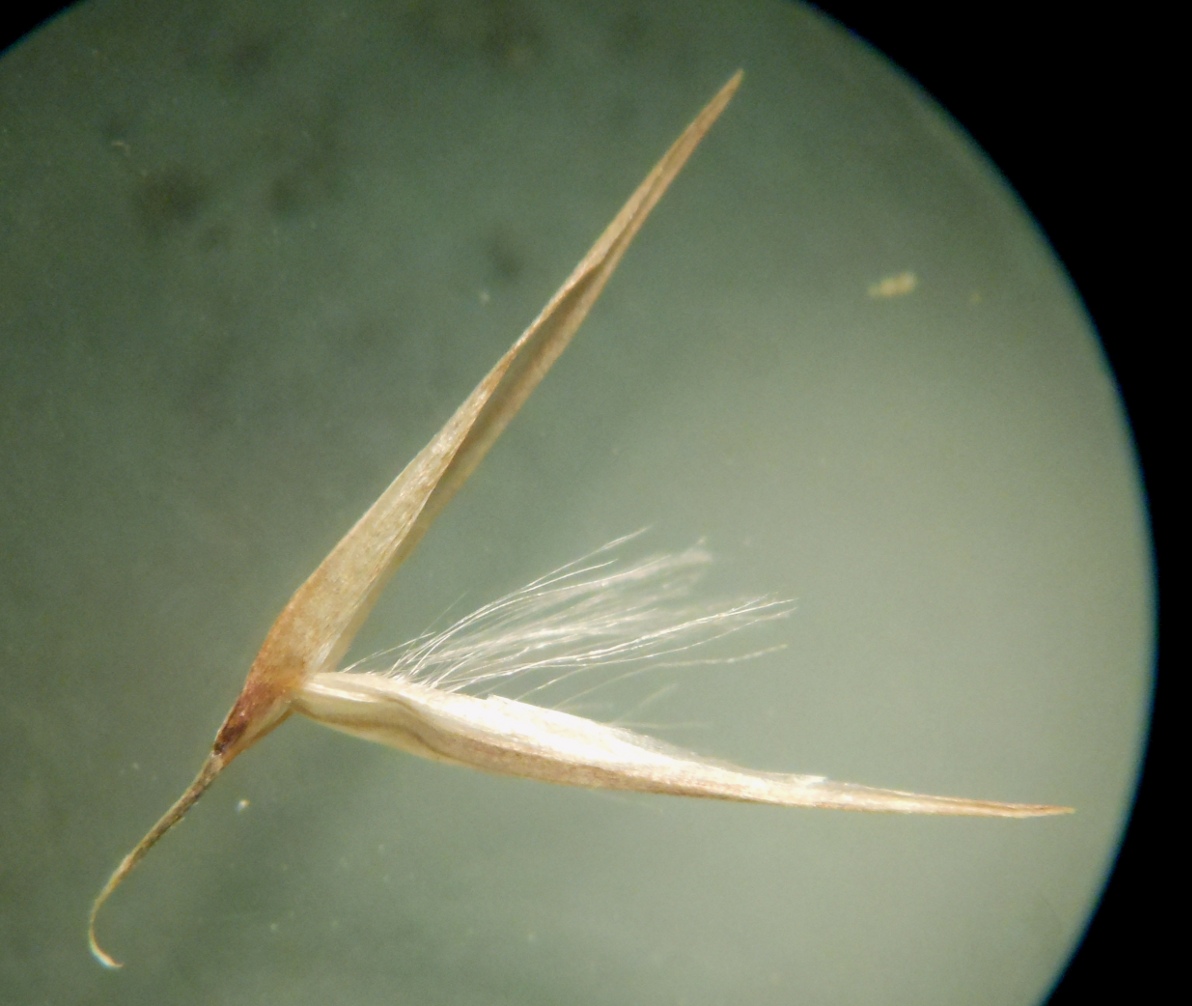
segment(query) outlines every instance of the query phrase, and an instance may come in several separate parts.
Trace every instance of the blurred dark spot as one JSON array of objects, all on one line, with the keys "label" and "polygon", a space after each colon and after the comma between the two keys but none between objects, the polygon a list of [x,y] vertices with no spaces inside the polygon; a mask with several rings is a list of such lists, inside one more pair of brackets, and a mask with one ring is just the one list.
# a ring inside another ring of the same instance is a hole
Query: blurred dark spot
[{"label": "blurred dark spot", "polygon": [[104,143],[110,145],[116,143],[123,143],[127,146],[127,138],[129,131],[129,125],[122,117],[116,114],[110,114],[105,119],[100,127],[100,134]]},{"label": "blurred dark spot", "polygon": [[181,229],[195,221],[210,196],[210,187],[207,181],[196,172],[175,165],[151,170],[141,177],[134,192],[133,200],[138,217],[144,230],[152,237],[160,237],[170,232]]},{"label": "blurred dark spot", "polygon": [[485,14],[486,22],[481,49],[488,61],[497,69],[522,69],[536,60],[542,48],[542,35],[528,8],[509,0],[489,0]]},{"label": "blurred dark spot", "polygon": [[268,210],[276,217],[290,218],[303,214],[338,191],[342,177],[344,160],[343,145],[340,138],[338,105],[330,99],[327,106],[318,114],[306,116],[287,131],[277,133],[273,138],[271,155],[276,162],[275,173],[267,191]]},{"label": "blurred dark spot", "polygon": [[199,235],[198,246],[202,251],[212,251],[226,249],[231,245],[233,234],[233,229],[227,221],[220,221],[206,226]]},{"label": "blurred dark spot", "polygon": [[469,60],[479,55],[492,69],[505,72],[522,70],[541,59],[545,49],[544,36],[532,8],[520,0],[413,0],[406,12],[405,21],[413,35],[428,48],[453,61]]},{"label": "blurred dark spot", "polygon": [[607,39],[609,51],[616,57],[626,61],[634,60],[640,57],[651,48],[650,27],[648,19],[637,9],[630,9],[617,16],[610,25]]},{"label": "blurred dark spot", "polygon": [[297,215],[314,201],[314,194],[310,179],[297,169],[292,169],[274,178],[269,187],[268,194],[268,203],[270,211],[274,216],[291,217]]},{"label": "blurred dark spot", "polygon": [[485,247],[485,252],[490,275],[493,282],[509,285],[515,284],[524,271],[526,264],[526,256],[505,227],[497,226],[490,235]]},{"label": "blurred dark spot", "polygon": [[252,342],[242,334],[233,304],[220,304],[218,309],[219,323],[204,324],[202,336],[178,345],[176,355],[178,404],[193,424],[208,433],[223,429],[234,422],[237,406],[237,377],[253,366],[254,362],[250,357]]},{"label": "blurred dark spot", "polygon": [[247,90],[254,86],[257,82],[270,68],[273,62],[274,48],[272,40],[259,36],[239,39],[225,55],[223,61],[223,75],[227,83],[234,87]]}]

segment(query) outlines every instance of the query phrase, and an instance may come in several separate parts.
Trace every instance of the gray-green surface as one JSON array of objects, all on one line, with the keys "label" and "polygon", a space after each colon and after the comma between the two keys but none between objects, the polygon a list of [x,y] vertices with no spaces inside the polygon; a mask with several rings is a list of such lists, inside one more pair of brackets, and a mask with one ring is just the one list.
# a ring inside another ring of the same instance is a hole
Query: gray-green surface
[{"label": "gray-green surface", "polygon": [[[1046,992],[1095,900],[1130,795],[1150,690],[1150,584],[1141,498],[1119,405],[1088,322],[1056,263],[1012,195],[954,128],[886,63],[803,8],[767,2],[117,3],[84,4],[0,61],[0,791],[0,1001],[164,1003],[1031,1003]],[[640,237],[579,339],[394,583],[356,650],[379,649],[419,630],[451,603],[476,604],[631,529],[654,526],[647,548],[706,540],[720,558],[709,593],[797,596],[796,616],[763,634],[788,648],[750,663],[671,670],[598,693],[613,716],[665,685],[679,685],[647,710],[665,739],[752,766],[970,796],[1076,804],[1074,818],[1025,822],[900,819],[596,794],[491,778],[425,763],[294,722],[237,764],[111,902],[100,932],[128,968],[108,975],[85,954],[85,911],[108,871],[191,778],[270,621],[299,582],[531,318],[667,143],[737,65],[748,73],[743,90]],[[907,271],[919,280],[909,295],[874,299],[870,286]]]}]

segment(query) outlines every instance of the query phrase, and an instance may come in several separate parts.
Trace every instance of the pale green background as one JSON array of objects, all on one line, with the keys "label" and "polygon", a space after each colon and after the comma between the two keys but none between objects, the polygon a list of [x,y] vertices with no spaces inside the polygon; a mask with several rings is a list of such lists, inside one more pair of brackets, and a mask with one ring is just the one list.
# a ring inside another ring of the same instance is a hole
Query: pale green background
[{"label": "pale green background", "polygon": [[[0,1002],[159,1003],[1032,1003],[1047,993],[1095,903],[1133,785],[1150,691],[1150,583],[1140,491],[1119,404],[1086,316],[1048,249],[996,174],[929,102],[877,56],[806,9],[775,2],[542,2],[162,3],[107,0],[81,6],[0,61],[0,633],[3,648]],[[1022,822],[902,819],[585,793],[442,768],[294,722],[237,765],[111,902],[100,931],[128,968],[109,975],[85,954],[86,907],[111,867],[192,777],[269,624],[292,590],[524,326],[686,120],[738,65],[746,86],[641,236],[582,335],[394,584],[357,649],[381,648],[421,629],[450,603],[477,604],[622,533],[651,524],[650,549],[706,539],[720,560],[708,594],[768,593],[799,598],[797,614],[754,640],[789,647],[752,663],[674,670],[600,694],[613,716],[664,685],[679,685],[649,709],[666,739],[753,766],[978,797],[1076,804],[1076,817]],[[909,297],[871,299],[869,285],[908,269],[920,278]]]}]

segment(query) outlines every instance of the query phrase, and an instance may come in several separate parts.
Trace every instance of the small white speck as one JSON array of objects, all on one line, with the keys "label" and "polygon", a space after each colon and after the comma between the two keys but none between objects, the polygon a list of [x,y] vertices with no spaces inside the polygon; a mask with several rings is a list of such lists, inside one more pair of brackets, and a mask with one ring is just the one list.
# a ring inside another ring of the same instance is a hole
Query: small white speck
[{"label": "small white speck", "polygon": [[912,293],[918,285],[918,277],[914,272],[905,271],[896,275],[888,276],[869,286],[867,292],[870,298],[890,298],[902,296]]}]

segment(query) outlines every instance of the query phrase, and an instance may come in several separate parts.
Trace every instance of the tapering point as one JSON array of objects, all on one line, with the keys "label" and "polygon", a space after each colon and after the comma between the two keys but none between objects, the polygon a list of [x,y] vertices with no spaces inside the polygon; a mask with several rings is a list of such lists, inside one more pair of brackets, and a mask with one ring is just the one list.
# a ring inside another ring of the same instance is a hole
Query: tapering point
[{"label": "tapering point", "polygon": [[123,963],[110,956],[98,943],[94,930],[94,917],[89,925],[88,940],[90,951],[97,961],[107,968],[115,970],[123,968]]}]

